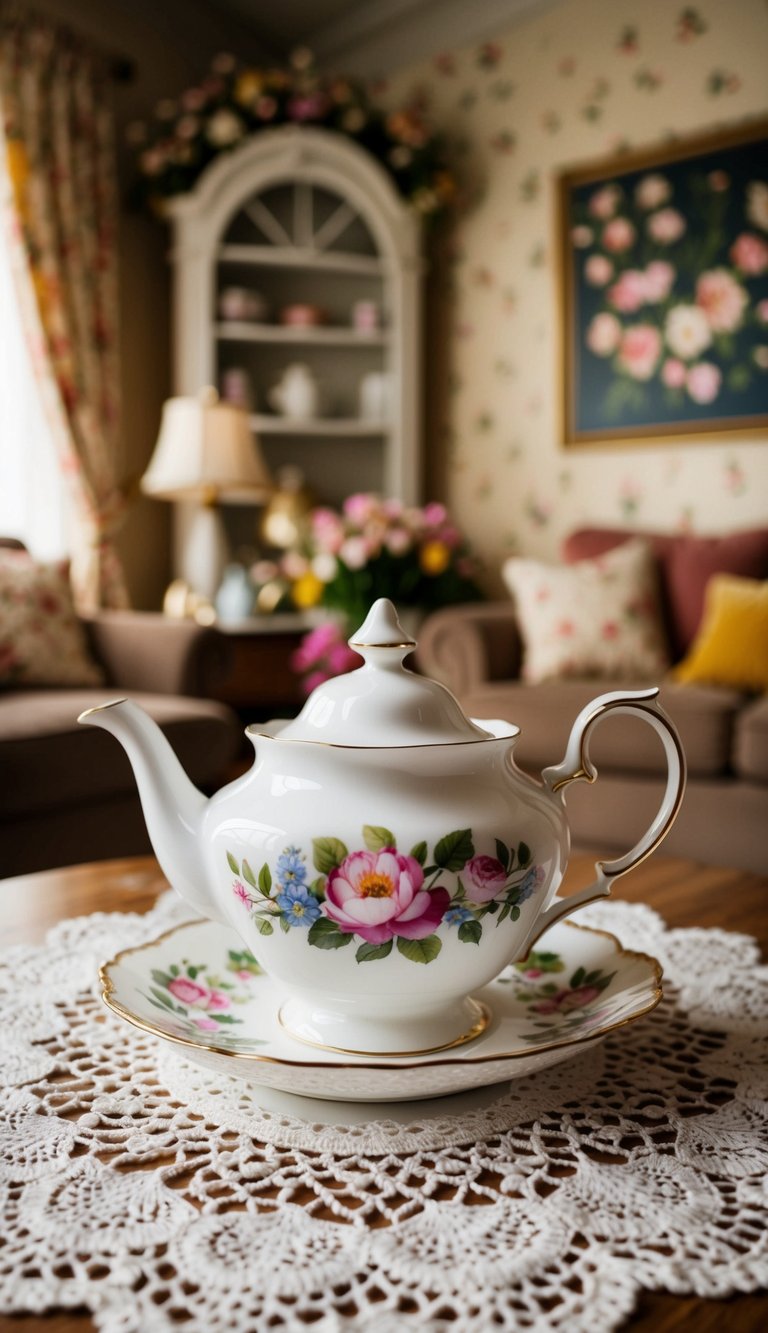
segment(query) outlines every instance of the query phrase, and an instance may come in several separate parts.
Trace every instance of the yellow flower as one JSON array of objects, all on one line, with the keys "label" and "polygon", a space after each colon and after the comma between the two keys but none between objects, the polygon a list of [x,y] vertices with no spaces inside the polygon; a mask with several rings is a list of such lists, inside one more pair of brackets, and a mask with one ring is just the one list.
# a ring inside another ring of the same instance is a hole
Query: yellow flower
[{"label": "yellow flower", "polygon": [[420,551],[419,558],[422,571],[431,576],[436,576],[444,572],[450,563],[450,551],[446,544],[438,540],[433,540],[424,544]]},{"label": "yellow flower", "polygon": [[310,569],[294,582],[291,591],[291,596],[294,603],[299,609],[310,609],[318,604],[322,596],[325,585]]},{"label": "yellow flower", "polygon": [[249,106],[253,104],[262,91],[263,87],[263,78],[257,71],[247,69],[243,71],[239,76],[236,83],[234,93],[235,99],[240,105]]}]

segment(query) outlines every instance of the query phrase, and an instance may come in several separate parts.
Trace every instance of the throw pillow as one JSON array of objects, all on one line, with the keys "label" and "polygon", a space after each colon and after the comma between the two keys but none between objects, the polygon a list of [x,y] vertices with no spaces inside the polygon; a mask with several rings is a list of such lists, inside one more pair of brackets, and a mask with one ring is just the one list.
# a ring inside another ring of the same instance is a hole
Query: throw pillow
[{"label": "throw pillow", "polygon": [[674,678],[684,683],[704,683],[724,686],[746,691],[768,691],[768,582],[720,574],[711,579],[707,589],[704,617],[698,634],[688,655],[673,671]]},{"label": "throw pillow", "polygon": [[73,686],[99,684],[104,681],[101,669],[89,654],[83,628],[75,613],[66,562],[38,563],[26,551],[2,550],[0,554],[0,686],[50,685]]},{"label": "throw pillow", "polygon": [[556,568],[530,559],[510,558],[501,571],[514,600],[524,647],[522,677],[529,683],[564,677],[592,677],[657,680],[670,666],[658,601],[656,564],[651,550],[645,542],[633,540],[598,558]]}]

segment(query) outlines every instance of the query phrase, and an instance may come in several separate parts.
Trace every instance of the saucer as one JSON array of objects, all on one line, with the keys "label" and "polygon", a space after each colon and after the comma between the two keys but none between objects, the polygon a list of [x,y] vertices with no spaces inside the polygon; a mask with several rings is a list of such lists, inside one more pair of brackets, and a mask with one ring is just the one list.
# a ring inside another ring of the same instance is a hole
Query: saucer
[{"label": "saucer", "polygon": [[278,1018],[284,996],[261,970],[234,930],[221,924],[199,919],[173,928],[152,942],[122,951],[100,969],[103,999],[113,1012],[157,1037],[177,1045],[187,1059],[213,1072],[240,1077],[249,1084],[320,1099],[379,1102],[424,1099],[463,1092],[525,1076],[572,1057],[623,1025],[651,1011],[661,1001],[661,967],[654,957],[624,949],[614,935],[565,921],[551,926],[525,961],[510,966],[474,997],[490,1014],[489,1024],[473,1041],[439,1055],[390,1058],[345,1055],[306,1046],[287,1035]]}]

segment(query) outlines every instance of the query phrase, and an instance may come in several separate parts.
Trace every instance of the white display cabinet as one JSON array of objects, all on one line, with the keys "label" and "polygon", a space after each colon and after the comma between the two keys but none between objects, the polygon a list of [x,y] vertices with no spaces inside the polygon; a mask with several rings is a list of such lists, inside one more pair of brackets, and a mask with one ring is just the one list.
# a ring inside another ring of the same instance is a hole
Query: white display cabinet
[{"label": "white display cabinet", "polygon": [[[238,148],[217,158],[199,179],[193,191],[168,205],[174,231],[174,391],[193,395],[205,384],[248,383],[253,391],[252,421],[271,469],[298,464],[319,503],[339,504],[350,491],[373,490],[416,504],[420,499],[421,449],[421,229],[419,216],[399,195],[387,171],[362,148],[335,131],[289,126],[260,132]],[[269,394],[289,366],[305,364],[323,399],[315,414],[297,421],[274,410]],[[385,376],[385,405],[380,414],[361,411],[360,387],[364,377]],[[245,293],[257,307],[252,315],[233,319],[222,313],[222,294],[231,289]],[[324,311],[323,323],[302,327],[283,322],[286,308],[299,305]],[[378,313],[376,328],[357,328],[354,313],[361,302]]]}]

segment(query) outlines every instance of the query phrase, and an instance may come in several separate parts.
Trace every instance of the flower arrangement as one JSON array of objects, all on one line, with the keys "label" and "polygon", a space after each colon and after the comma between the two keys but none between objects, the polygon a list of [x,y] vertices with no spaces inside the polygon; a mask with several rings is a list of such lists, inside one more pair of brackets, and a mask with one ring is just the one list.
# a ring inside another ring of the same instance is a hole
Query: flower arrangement
[{"label": "flower arrangement", "polygon": [[316,69],[312,53],[303,47],[292,55],[288,68],[259,68],[242,64],[230,53],[217,54],[206,77],[176,98],[160,100],[151,123],[135,122],[128,127],[128,141],[138,154],[139,181],[137,191],[140,200],[160,212],[165,199],[190,190],[199,175],[216,156],[237,146],[248,136],[266,128],[287,124],[320,126],[343,133],[365,147],[389,171],[402,195],[423,215],[436,215],[454,198],[457,184],[443,157],[441,142],[426,125],[423,105],[417,100],[392,112],[374,106],[365,86],[349,78],[325,76]]}]

